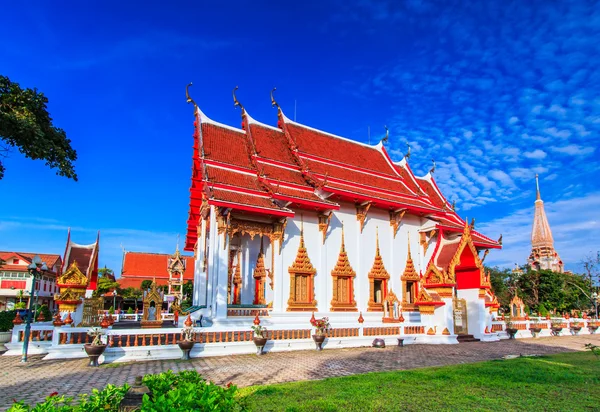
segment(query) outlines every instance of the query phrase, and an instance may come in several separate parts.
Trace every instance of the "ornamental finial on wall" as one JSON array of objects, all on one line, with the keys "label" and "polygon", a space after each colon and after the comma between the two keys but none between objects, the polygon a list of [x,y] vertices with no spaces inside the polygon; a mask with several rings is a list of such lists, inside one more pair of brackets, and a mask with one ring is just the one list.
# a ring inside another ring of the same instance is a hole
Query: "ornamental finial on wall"
[{"label": "ornamental finial on wall", "polygon": [[386,129],[386,134],[384,138],[383,138],[381,142],[384,143],[386,143],[388,141],[389,137],[389,130],[387,126],[385,125],[384,124],[385,131]]}]

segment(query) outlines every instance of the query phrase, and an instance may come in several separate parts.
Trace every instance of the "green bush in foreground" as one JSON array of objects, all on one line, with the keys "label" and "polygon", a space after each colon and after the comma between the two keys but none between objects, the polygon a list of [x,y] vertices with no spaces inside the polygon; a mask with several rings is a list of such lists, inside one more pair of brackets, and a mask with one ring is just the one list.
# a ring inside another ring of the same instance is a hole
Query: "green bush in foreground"
[{"label": "green bush in foreground", "polygon": [[[231,384],[226,387],[222,387],[206,381],[195,371],[183,371],[176,374],[170,370],[156,375],[146,375],[143,379],[143,383],[151,390],[152,396],[144,395],[140,412],[181,411],[215,411],[234,412],[247,410],[237,398],[237,387]],[[55,393],[47,397],[45,401],[34,406],[30,406],[21,401],[12,405],[8,412],[92,412],[96,411],[111,412],[118,412],[119,405],[129,388],[128,384],[120,387],[108,384],[102,391],[94,389],[91,395],[81,395],[77,401],[70,397],[61,396]]]}]

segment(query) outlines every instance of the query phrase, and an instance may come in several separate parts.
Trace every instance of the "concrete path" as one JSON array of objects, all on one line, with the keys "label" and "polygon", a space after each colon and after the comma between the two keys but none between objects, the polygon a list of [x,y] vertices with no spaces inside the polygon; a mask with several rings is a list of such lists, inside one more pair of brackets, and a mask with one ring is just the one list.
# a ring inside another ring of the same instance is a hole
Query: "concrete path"
[{"label": "concrete path", "polygon": [[87,368],[85,359],[44,361],[41,356],[31,356],[28,363],[20,364],[20,357],[0,356],[0,411],[6,410],[15,398],[31,403],[40,401],[55,391],[72,396],[90,392],[92,388],[101,388],[109,383],[117,385],[134,382],[135,377],[170,369],[174,371],[195,369],[205,377],[220,384],[231,382],[241,386],[319,379],[378,371],[388,371],[475,362],[502,358],[507,355],[518,355],[547,354],[584,350],[586,342],[600,346],[600,335],[585,335],[583,336],[557,337],[517,340],[506,340],[492,343],[472,342],[455,345],[409,345],[401,348],[389,347],[384,349],[360,348],[317,351],[299,351],[267,354],[263,356],[247,355],[206,358],[197,358],[190,361],[175,360],[139,362],[105,365],[98,368]]}]

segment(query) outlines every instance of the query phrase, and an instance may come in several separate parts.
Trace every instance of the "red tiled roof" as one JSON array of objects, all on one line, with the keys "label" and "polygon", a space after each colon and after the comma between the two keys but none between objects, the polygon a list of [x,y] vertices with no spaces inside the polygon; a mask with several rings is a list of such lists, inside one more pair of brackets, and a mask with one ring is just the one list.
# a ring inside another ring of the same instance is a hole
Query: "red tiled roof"
[{"label": "red tiled roof", "polygon": [[125,289],[131,287],[135,289],[141,289],[141,285],[144,280],[155,280],[158,286],[168,285],[168,278],[163,278],[155,277],[157,278],[149,277],[122,277],[117,280],[119,284],[120,288]]},{"label": "red tiled roof", "polygon": [[370,170],[389,175],[395,176],[394,172],[382,153],[376,148],[361,144],[357,142],[352,142],[342,138],[333,136],[323,132],[292,122],[286,122],[287,129],[294,140],[300,152],[322,157],[325,156],[331,160],[361,168]]},{"label": "red tiled roof", "polygon": [[257,191],[265,191],[259,184],[257,176],[224,169],[215,167],[207,166],[208,180],[211,183],[220,183],[232,186],[240,187]]},{"label": "red tiled roof", "polygon": [[[126,252],[122,269],[120,283],[122,278],[140,278],[151,279],[155,277],[168,279],[169,275],[167,270],[168,260],[171,255],[167,254],[136,252]],[[186,269],[184,275],[184,280],[193,280],[194,276],[194,256],[184,256],[186,261]]]},{"label": "red tiled roof", "polygon": [[304,159],[311,172],[324,176],[326,175],[330,178],[335,178],[343,180],[349,183],[356,183],[374,188],[375,189],[381,189],[407,195],[415,195],[400,180],[398,177],[392,179],[388,179],[365,173],[363,173],[353,170],[347,168],[324,164],[324,163],[308,159]]},{"label": "red tiled roof", "polygon": [[[43,262],[45,262],[48,268],[51,269],[58,263],[59,267],[62,260],[61,256],[56,254],[31,253],[27,252],[20,252],[0,251],[0,259],[6,262],[5,266],[0,265],[0,270],[20,271],[25,272],[27,271],[27,265],[12,265],[10,259],[17,257],[29,263],[31,263],[35,255],[38,255]],[[52,270],[51,273],[55,273]]]},{"label": "red tiled roof", "polygon": [[93,249],[82,247],[80,247],[73,245],[69,254],[68,262],[66,266],[69,267],[75,260],[78,267],[82,273],[86,274],[90,264],[90,260],[93,253]]},{"label": "red tiled roof", "polygon": [[299,170],[292,170],[268,164],[262,163],[261,164],[259,160],[259,170],[268,178],[276,181],[279,180],[283,182],[286,182],[309,187],[306,182]]},{"label": "red tiled roof", "polygon": [[258,156],[295,166],[297,165],[286,141],[286,137],[282,131],[261,126],[255,123],[250,123],[250,132],[254,141]]},{"label": "red tiled roof", "polygon": [[211,199],[217,200],[225,202],[251,206],[270,210],[279,211],[282,209],[278,207],[268,198],[255,195],[226,190],[216,189],[211,189]]},{"label": "red tiled roof", "polygon": [[202,123],[202,137],[204,152],[206,158],[241,167],[252,169],[252,166],[246,145],[246,136],[243,130],[237,132],[228,128],[222,127],[209,123]]}]

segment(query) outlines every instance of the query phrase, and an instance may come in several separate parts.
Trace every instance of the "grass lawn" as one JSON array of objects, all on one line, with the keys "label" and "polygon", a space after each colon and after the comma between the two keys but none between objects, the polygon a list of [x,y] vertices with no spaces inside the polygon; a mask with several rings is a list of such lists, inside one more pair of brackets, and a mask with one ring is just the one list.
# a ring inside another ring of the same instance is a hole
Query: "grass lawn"
[{"label": "grass lawn", "polygon": [[591,352],[576,352],[541,357],[491,361],[479,363],[393,372],[373,373],[321,380],[241,388],[241,394],[247,401],[251,411],[396,411],[451,410],[455,411],[472,410],[502,410],[587,411],[600,410],[600,362]]}]

